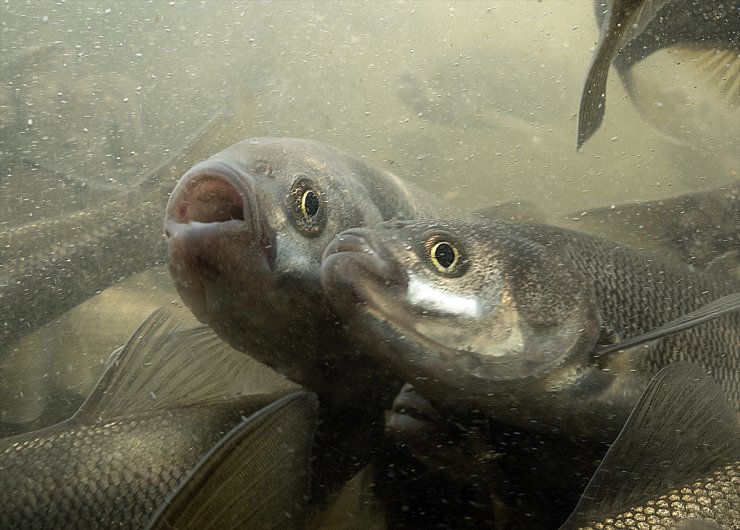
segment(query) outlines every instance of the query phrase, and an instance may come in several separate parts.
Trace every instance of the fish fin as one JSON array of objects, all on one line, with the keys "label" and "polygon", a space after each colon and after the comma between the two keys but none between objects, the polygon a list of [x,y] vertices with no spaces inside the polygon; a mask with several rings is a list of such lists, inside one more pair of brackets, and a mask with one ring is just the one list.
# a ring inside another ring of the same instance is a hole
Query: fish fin
[{"label": "fish fin", "polygon": [[677,362],[667,366],[654,377],[634,408],[621,432],[607,453],[585,490],[575,510],[560,530],[571,529],[618,514],[671,488],[679,486],[710,472],[715,467],[736,458],[740,449],[740,421],[734,409],[713,379],[700,367],[691,363]]},{"label": "fish fin", "polygon": [[607,3],[608,11],[601,27],[601,34],[588,70],[581,98],[578,116],[577,150],[579,150],[583,145],[598,129],[604,118],[608,72],[616,53],[627,42],[643,31],[667,0],[613,0]]},{"label": "fish fin", "polygon": [[673,47],[675,51],[683,61],[695,65],[699,77],[713,81],[717,94],[727,105],[731,109],[740,106],[740,56],[736,50],[726,49],[721,49],[716,46],[710,47],[682,45]]},{"label": "fish fin", "polygon": [[[698,79],[702,79],[711,82],[706,85],[711,86],[716,97],[726,105],[729,111],[740,106],[740,58],[736,50],[724,49],[718,46],[694,45],[672,45],[670,49],[674,60],[689,66],[693,75]],[[641,112],[650,110],[648,105],[641,104],[639,93],[636,88],[636,82],[629,69],[621,72],[625,87],[631,98],[636,101]]]},{"label": "fish fin", "polygon": [[[120,351],[111,360],[93,391],[72,419],[87,424],[135,414],[139,415],[186,406],[193,407],[219,403],[238,397],[262,392],[263,388],[253,384],[253,370],[269,370],[242,353],[238,352],[219,339],[210,328],[201,325],[184,329],[176,314],[165,307],[156,311],[143,322]],[[282,379],[276,376],[274,390],[280,389]]]},{"label": "fish fin", "polygon": [[150,520],[147,529],[198,529],[217,528],[222,529],[255,528],[305,528],[305,519],[310,479],[311,447],[318,418],[318,401],[314,394],[302,391],[289,394],[261,409],[245,419],[208,452],[158,509]]},{"label": "fish fin", "polygon": [[375,495],[373,489],[375,481],[375,472],[372,464],[368,464],[345,484],[337,496],[331,503],[320,515],[311,527],[323,530],[353,530],[360,527],[366,530],[384,530],[388,527],[382,505]]},{"label": "fish fin", "polygon": [[604,346],[595,350],[595,355],[602,355],[638,346],[694,327],[728,313],[740,310],[740,293],[734,293],[720,298],[704,305],[699,308],[663,325],[643,334]]},{"label": "fish fin", "polygon": [[583,145],[598,129],[604,118],[607,81],[610,66],[625,32],[629,26],[628,22],[635,15],[636,9],[634,0],[620,2],[617,7],[614,2],[609,2],[606,17],[602,24],[600,37],[587,73],[581,97],[578,115],[577,149],[580,150]]}]

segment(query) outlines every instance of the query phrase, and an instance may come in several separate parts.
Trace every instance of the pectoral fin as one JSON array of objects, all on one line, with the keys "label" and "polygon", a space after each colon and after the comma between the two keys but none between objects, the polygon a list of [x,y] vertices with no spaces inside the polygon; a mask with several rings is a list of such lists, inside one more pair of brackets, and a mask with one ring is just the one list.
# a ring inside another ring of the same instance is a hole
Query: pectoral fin
[{"label": "pectoral fin", "polygon": [[180,529],[184,530],[260,528],[305,528],[306,509],[309,492],[311,447],[318,417],[318,403],[315,395],[305,392],[294,392],[261,409],[243,421],[210,450],[157,511],[150,521],[148,529]]},{"label": "pectoral fin", "polygon": [[635,407],[619,436],[611,447],[591,480],[575,510],[560,530],[577,528],[591,521],[597,521],[616,515],[668,490],[693,480],[738,457],[740,453],[740,425],[737,414],[718,386],[701,367],[690,363],[681,362],[671,364],[659,372],[653,379]]},{"label": "pectoral fin", "polygon": [[211,329],[205,326],[192,327],[192,321],[188,320],[183,324],[175,313],[163,307],[148,317],[134,333],[118,354],[114,356],[91,394],[71,421],[93,423],[133,415],[139,416],[154,412],[185,407],[195,407],[221,403],[244,396],[286,390],[297,387],[242,353],[236,351],[219,339]]},{"label": "pectoral fin", "polygon": [[734,311],[740,310],[740,293],[734,293],[720,298],[661,326],[643,334],[599,348],[594,353],[598,356],[634,347],[686,330]]}]

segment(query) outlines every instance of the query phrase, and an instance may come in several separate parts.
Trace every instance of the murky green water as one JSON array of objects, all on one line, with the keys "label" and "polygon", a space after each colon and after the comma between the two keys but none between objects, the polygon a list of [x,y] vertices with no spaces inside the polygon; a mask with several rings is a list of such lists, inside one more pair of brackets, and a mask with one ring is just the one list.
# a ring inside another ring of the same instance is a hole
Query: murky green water
[{"label": "murky green water", "polygon": [[[291,1],[265,2],[19,2],[5,0],[0,6],[0,230],[76,212],[103,203],[109,196],[132,186],[183,144],[187,135],[219,111],[239,114],[246,136],[293,136],[320,139],[409,179],[465,210],[525,199],[550,216],[602,205],[659,198],[714,187],[737,178],[740,156],[737,144],[738,106],[725,106],[711,97],[711,86],[689,67],[677,67],[669,51],[658,52],[635,72],[643,83],[658,100],[674,111],[656,128],[637,111],[614,71],[609,80],[606,120],[581,152],[576,152],[576,114],[584,77],[598,34],[591,2]],[[158,269],[112,289],[66,317],[24,339],[12,361],[0,361],[2,421],[20,423],[37,420],[48,403],[52,387],[67,389],[81,398],[88,392],[109,352],[124,341],[136,323],[157,306],[176,299],[168,274]]]}]

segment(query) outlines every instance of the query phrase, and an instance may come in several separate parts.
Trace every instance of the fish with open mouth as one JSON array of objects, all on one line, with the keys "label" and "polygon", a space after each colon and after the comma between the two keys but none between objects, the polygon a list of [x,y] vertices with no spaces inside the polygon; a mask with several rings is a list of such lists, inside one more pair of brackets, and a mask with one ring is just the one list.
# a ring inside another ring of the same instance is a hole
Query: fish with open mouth
[{"label": "fish with open mouth", "polygon": [[351,227],[373,225],[392,218],[412,218],[442,209],[421,191],[412,189],[397,177],[318,141],[286,138],[257,138],[242,141],[198,164],[185,173],[171,195],[165,221],[171,274],[183,300],[201,322],[210,325],[222,339],[334,403],[349,402],[363,396],[358,406],[382,407],[371,395],[388,401],[400,385],[380,383],[389,377],[366,360],[346,341],[343,329],[328,304],[320,284],[320,260],[325,246],[340,232]]},{"label": "fish with open mouth", "polygon": [[672,360],[694,360],[715,375],[731,402],[740,407],[740,387],[737,374],[740,363],[740,313],[732,311],[695,328],[610,352],[609,347],[663,326],[723,297],[737,297],[738,282],[731,278],[695,273],[682,263],[661,260],[598,238],[555,227],[497,222],[419,220],[392,222],[376,227],[346,231],[327,247],[322,266],[322,283],[338,314],[359,342],[374,346],[370,351],[428,398],[456,411],[482,410],[498,420],[532,430],[607,443],[614,438],[653,375]]},{"label": "fish with open mouth", "polygon": [[116,527],[141,528],[148,524],[153,528],[203,528],[206,523],[222,527],[304,527],[309,489],[311,448],[317,419],[316,396],[289,385],[256,394],[250,383],[259,375],[254,362],[227,346],[204,326],[184,328],[163,308],[147,319],[110,363],[96,388],[74,417],[52,427],[0,440],[0,525],[4,528]]}]

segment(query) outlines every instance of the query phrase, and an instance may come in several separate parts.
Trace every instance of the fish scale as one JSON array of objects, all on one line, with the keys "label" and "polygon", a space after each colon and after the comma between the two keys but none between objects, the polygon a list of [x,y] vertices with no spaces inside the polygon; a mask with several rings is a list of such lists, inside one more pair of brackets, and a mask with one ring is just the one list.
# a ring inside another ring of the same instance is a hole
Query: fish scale
[{"label": "fish scale", "polygon": [[[576,269],[580,270],[594,282],[604,321],[621,338],[632,337],[646,332],[714,300],[722,295],[740,290],[740,283],[732,280],[695,273],[682,264],[649,258],[620,246],[576,233],[538,227],[531,229],[525,229],[528,237],[545,245],[562,245],[561,250]],[[728,398],[740,411],[740,313],[736,312],[695,329],[662,339],[645,355],[638,356],[635,368],[641,373],[654,374],[671,361],[689,361],[701,364],[715,375]],[[703,355],[707,351],[725,352],[725,355]]]},{"label": "fish scale", "polygon": [[582,530],[616,530],[620,529],[659,530],[675,528],[676,521],[695,518],[700,520],[708,516],[722,528],[734,528],[740,519],[740,459],[723,467],[704,477],[689,484],[676,488],[654,499],[649,499],[642,505],[634,507],[613,517],[609,517],[602,522],[593,522],[578,528]]}]

